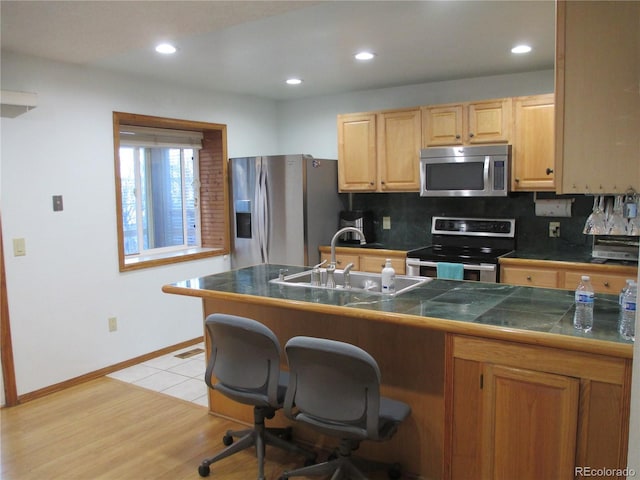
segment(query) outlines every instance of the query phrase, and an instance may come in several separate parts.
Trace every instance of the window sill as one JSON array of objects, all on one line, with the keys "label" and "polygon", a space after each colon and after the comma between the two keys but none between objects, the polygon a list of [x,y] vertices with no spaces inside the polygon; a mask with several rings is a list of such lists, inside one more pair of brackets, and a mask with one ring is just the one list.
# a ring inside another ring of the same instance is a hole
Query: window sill
[{"label": "window sill", "polygon": [[177,263],[228,254],[228,250],[221,248],[213,248],[193,247],[187,249],[158,253],[154,254],[138,255],[126,257],[120,263],[120,271],[127,271],[153,267],[170,264]]}]

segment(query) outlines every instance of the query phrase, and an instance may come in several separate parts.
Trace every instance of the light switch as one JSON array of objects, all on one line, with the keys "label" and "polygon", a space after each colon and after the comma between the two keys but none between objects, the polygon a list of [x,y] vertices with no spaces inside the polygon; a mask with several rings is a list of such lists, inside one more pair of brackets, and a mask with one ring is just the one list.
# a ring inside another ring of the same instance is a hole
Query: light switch
[{"label": "light switch", "polygon": [[391,220],[390,216],[383,216],[383,229],[386,230],[390,230],[391,228]]},{"label": "light switch", "polygon": [[26,254],[26,248],[25,239],[23,238],[14,238],[13,241],[13,246],[14,256],[25,256]]},{"label": "light switch", "polygon": [[53,211],[62,211],[63,209],[63,199],[62,195],[55,195],[52,197],[53,207]]}]

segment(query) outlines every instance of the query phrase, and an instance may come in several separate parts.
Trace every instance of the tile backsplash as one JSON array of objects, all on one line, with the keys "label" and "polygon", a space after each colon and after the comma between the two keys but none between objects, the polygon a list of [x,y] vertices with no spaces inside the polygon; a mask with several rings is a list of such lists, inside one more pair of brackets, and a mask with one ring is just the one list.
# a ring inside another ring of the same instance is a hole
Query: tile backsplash
[{"label": "tile backsplash", "polygon": [[[592,209],[593,197],[584,195],[566,196],[560,197],[573,199],[570,217],[539,217],[535,215],[534,193],[511,193],[509,197],[473,198],[420,197],[417,193],[373,193],[369,194],[343,194],[342,198],[346,210],[349,205],[355,210],[369,210],[373,212],[376,237],[375,241],[383,244],[386,248],[407,250],[431,244],[431,217],[436,216],[464,216],[491,218],[516,218],[517,249],[538,250],[545,249],[573,248],[590,250],[592,238],[582,233],[585,221]],[[547,235],[549,221],[560,222],[560,238],[551,238]],[[383,220],[386,216],[390,217],[391,230],[383,230]]]}]

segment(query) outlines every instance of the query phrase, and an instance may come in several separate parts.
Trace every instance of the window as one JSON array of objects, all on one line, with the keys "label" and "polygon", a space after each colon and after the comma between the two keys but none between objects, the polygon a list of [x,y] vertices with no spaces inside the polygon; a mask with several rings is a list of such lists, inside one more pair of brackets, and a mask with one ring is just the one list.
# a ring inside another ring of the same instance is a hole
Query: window
[{"label": "window", "polygon": [[116,170],[119,253],[121,271],[228,253],[229,249],[227,212],[226,169],[226,128],[222,125],[166,119],[114,112],[114,142],[116,154]]}]

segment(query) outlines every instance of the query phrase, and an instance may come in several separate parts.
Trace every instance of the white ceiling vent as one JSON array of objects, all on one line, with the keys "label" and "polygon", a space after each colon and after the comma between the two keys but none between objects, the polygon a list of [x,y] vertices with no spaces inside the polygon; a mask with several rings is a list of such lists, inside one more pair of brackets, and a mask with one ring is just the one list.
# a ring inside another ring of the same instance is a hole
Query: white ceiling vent
[{"label": "white ceiling vent", "polygon": [[14,118],[29,111],[37,106],[37,94],[25,92],[3,90],[0,92],[1,108],[1,117]]}]

